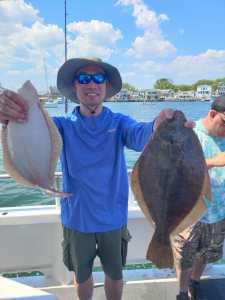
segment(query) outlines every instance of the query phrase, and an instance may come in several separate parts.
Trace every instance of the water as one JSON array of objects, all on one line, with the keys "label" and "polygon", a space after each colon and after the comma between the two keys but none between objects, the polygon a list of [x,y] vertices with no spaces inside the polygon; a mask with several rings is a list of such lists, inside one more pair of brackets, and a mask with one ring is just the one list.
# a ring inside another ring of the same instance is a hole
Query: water
[{"label": "water", "polygon": [[[162,103],[164,102],[154,103],[138,103],[136,102],[128,103],[122,102],[124,103],[106,103],[105,105],[111,109],[115,112],[120,112],[124,114],[128,115],[137,120],[142,121],[146,121],[153,120],[156,116],[162,109],[170,107],[170,108],[182,110],[185,114],[188,119],[196,120],[201,117],[207,114],[207,112],[210,106],[210,102],[170,102]],[[24,188],[23,186],[16,184],[14,180],[0,180],[0,207],[12,206],[54,204],[54,198],[46,195],[36,189]],[[134,151],[126,149],[125,152],[127,167],[132,168],[135,162],[140,154]],[[64,105],[58,105],[58,108],[49,108],[48,111],[51,116],[63,115],[64,111]],[[2,150],[0,147],[0,173],[5,173],[3,168],[2,161]],[[73,110],[74,106],[73,104],[69,104],[68,110],[69,112]],[[58,166],[58,172],[60,169],[59,164]]]}]

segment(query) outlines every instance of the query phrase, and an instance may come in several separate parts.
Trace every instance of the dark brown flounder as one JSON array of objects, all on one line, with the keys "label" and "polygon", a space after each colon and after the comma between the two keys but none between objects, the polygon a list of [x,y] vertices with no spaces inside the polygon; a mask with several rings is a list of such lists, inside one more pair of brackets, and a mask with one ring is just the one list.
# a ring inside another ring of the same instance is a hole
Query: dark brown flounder
[{"label": "dark brown flounder", "polygon": [[132,188],[136,198],[147,219],[155,225],[155,232],[149,246],[146,257],[150,260],[159,268],[168,267],[173,267],[173,256],[170,241],[170,234],[174,235],[180,232],[200,218],[206,209],[203,198],[205,196],[211,200],[209,175],[207,170],[203,152],[197,136],[192,129],[184,127],[186,120],[184,114],[180,111],[175,111],[174,117],[163,122],[153,134],[140,157],[136,163],[132,172],[131,181]]}]

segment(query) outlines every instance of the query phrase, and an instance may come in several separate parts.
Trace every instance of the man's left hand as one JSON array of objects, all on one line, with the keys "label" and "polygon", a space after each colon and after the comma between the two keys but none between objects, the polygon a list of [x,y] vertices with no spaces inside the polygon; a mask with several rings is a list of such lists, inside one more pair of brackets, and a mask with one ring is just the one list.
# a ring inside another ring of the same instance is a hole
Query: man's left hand
[{"label": "man's left hand", "polygon": [[[154,131],[156,130],[161,123],[167,119],[172,119],[174,115],[175,110],[171,109],[165,109],[163,110],[162,110],[156,118],[155,120],[154,127]],[[189,120],[185,122],[184,126],[188,128],[194,128],[195,126],[195,122],[191,120]]]}]

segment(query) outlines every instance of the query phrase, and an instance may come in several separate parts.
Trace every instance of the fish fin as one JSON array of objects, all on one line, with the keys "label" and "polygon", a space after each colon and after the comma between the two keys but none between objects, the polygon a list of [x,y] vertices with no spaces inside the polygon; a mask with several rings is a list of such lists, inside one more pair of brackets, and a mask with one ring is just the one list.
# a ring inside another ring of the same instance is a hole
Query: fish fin
[{"label": "fish fin", "polygon": [[176,235],[181,232],[185,229],[198,221],[202,216],[206,210],[207,208],[204,199],[206,196],[211,202],[211,196],[210,179],[207,168],[206,170],[205,168],[205,173],[203,185],[201,193],[195,205],[192,209],[185,217],[181,222],[171,233],[172,235]]},{"label": "fish fin", "polygon": [[138,167],[138,163],[136,163],[132,171],[131,176],[131,187],[134,194],[136,200],[142,211],[147,219],[150,223],[150,224],[154,226],[154,222],[147,206],[144,200],[143,194],[140,186],[139,177]]},{"label": "fish fin", "polygon": [[168,237],[168,242],[162,243],[157,237],[157,233],[155,232],[152,239],[150,243],[147,251],[146,258],[152,262],[156,267],[161,268],[173,268],[174,263],[173,254],[169,238]]}]

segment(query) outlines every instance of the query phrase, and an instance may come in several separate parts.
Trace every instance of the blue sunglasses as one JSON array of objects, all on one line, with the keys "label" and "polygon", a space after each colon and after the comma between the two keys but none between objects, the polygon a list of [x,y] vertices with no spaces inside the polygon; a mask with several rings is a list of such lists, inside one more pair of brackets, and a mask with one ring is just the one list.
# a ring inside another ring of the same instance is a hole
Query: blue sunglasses
[{"label": "blue sunglasses", "polygon": [[92,81],[97,84],[101,84],[105,82],[107,78],[105,74],[103,73],[87,74],[89,73],[82,73],[78,74],[75,78],[76,82],[77,80],[79,84],[88,84]]}]

